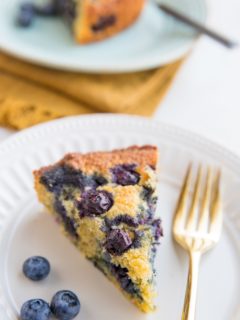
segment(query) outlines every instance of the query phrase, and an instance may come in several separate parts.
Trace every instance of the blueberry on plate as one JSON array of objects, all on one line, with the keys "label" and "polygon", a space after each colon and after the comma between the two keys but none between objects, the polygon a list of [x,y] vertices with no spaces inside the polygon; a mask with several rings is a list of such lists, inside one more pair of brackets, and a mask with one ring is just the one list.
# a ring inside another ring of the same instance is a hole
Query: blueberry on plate
[{"label": "blueberry on plate", "polygon": [[40,5],[42,6],[35,5],[35,11],[37,15],[48,17],[55,16],[58,14],[57,1],[56,1],[53,0],[48,3],[44,4],[46,5]]},{"label": "blueberry on plate", "polygon": [[20,319],[23,320],[49,320],[51,315],[51,311],[48,303],[41,299],[33,299],[24,303],[21,309],[20,314]]},{"label": "blueberry on plate", "polygon": [[33,4],[29,3],[24,3],[20,6],[17,18],[17,24],[22,27],[27,27],[31,25],[33,21],[35,14],[35,10]]},{"label": "blueberry on plate", "polygon": [[27,278],[28,278],[34,281],[39,281],[44,279],[49,275],[50,271],[50,264],[46,258],[39,256],[34,256],[29,258],[24,262],[23,267],[23,272]]},{"label": "blueberry on plate", "polygon": [[53,314],[57,319],[62,320],[70,320],[76,317],[78,314],[80,310],[80,302],[77,296],[72,292],[68,290],[63,290],[57,292],[52,299],[51,304],[51,310]]}]

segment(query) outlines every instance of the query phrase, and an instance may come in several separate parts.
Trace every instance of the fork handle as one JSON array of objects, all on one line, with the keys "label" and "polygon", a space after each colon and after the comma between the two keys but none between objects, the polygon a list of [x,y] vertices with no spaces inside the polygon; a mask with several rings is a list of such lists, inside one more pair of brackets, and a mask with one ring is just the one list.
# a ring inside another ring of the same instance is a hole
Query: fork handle
[{"label": "fork handle", "polygon": [[197,252],[190,252],[189,255],[189,269],[187,286],[185,296],[184,306],[182,316],[182,320],[194,320],[195,318],[196,301],[197,295],[197,289],[199,270],[200,261],[201,257],[201,253]]}]

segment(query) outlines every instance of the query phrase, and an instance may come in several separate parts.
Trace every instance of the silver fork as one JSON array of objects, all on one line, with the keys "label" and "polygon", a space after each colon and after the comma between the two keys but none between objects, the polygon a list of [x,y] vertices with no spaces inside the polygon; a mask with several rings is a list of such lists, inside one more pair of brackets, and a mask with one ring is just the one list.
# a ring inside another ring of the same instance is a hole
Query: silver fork
[{"label": "silver fork", "polygon": [[[192,165],[190,165],[187,171],[178,202],[173,223],[173,235],[176,241],[188,252],[189,258],[189,272],[184,304],[182,316],[182,320],[195,320],[195,314],[198,278],[200,261],[202,254],[214,247],[218,242],[220,238],[222,226],[222,216],[220,190],[220,170],[215,175],[209,167],[207,170],[205,181],[203,183],[203,171],[201,166],[199,166],[192,197],[190,208],[187,209],[189,195],[192,177]],[[202,186],[204,190],[200,190]]]}]

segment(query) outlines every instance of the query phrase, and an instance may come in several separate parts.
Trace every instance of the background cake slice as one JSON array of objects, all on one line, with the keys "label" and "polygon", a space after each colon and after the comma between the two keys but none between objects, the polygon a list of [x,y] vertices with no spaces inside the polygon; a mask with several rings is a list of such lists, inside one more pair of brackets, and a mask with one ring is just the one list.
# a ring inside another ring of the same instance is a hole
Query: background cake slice
[{"label": "background cake slice", "polygon": [[60,12],[70,24],[72,27],[74,35],[77,41],[81,43],[86,43],[101,40],[117,33],[131,25],[139,16],[142,10],[145,0],[54,0],[57,4]]},{"label": "background cake slice", "polygon": [[35,186],[39,199],[62,226],[65,233],[72,241],[96,267],[100,269],[126,296],[130,300],[144,312],[154,311],[154,298],[156,294],[154,280],[154,260],[159,239],[162,235],[161,220],[154,218],[157,200],[156,183],[157,149],[153,146],[146,146],[140,147],[134,146],[129,148],[110,152],[100,152],[84,154],[75,153],[66,155],[62,160],[52,166],[46,167],[34,172],[35,180]]}]

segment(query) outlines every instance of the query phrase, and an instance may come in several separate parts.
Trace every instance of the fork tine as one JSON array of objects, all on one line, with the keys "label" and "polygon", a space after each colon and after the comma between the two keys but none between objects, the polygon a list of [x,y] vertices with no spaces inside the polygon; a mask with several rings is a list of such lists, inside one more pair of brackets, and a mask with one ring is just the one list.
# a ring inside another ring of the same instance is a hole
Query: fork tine
[{"label": "fork tine", "polygon": [[200,165],[198,169],[197,177],[196,180],[193,194],[192,201],[189,212],[187,220],[186,228],[188,231],[193,229],[194,225],[194,223],[196,220],[196,213],[198,205],[200,190],[201,181],[202,177],[202,166]]},{"label": "fork tine", "polygon": [[215,237],[218,239],[220,236],[222,225],[222,219],[223,221],[221,206],[220,186],[221,174],[220,170],[219,170],[216,175],[215,179],[214,180],[212,191],[210,214],[210,233]]},{"label": "fork tine", "polygon": [[186,207],[188,192],[189,192],[190,184],[192,173],[192,165],[191,163],[188,167],[184,181],[181,191],[178,201],[177,206],[175,212],[175,216],[173,222],[175,228],[177,228],[181,223],[183,226],[183,215],[185,211]]},{"label": "fork tine", "polygon": [[207,230],[207,226],[209,215],[210,200],[211,190],[212,173],[210,168],[208,167],[205,184],[203,193],[203,197],[199,215],[198,230],[201,231]]}]

